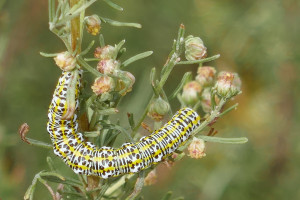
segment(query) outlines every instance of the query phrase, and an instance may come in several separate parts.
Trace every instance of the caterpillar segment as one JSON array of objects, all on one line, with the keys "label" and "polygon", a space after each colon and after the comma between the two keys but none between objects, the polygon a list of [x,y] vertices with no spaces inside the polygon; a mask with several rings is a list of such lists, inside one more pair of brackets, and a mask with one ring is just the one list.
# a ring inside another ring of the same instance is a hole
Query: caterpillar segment
[{"label": "caterpillar segment", "polygon": [[[189,108],[184,108],[177,111],[170,121],[166,123],[163,127],[158,130],[154,131],[151,135],[143,137],[136,143],[125,143],[119,148],[115,149],[111,147],[103,147],[99,148],[90,142],[86,142],[82,133],[78,133],[78,124],[76,112],[79,106],[79,102],[78,98],[81,85],[82,70],[75,70],[71,72],[63,72],[59,79],[53,95],[52,101],[49,107],[47,129],[53,144],[54,153],[58,156],[62,158],[67,165],[72,168],[75,173],[98,176],[104,179],[130,173],[136,173],[151,166],[160,162],[166,158],[180,146],[185,143],[190,136],[191,132],[200,125],[200,117],[196,112]],[[70,112],[73,103],[75,112]],[[73,102],[70,98],[74,98]]]}]

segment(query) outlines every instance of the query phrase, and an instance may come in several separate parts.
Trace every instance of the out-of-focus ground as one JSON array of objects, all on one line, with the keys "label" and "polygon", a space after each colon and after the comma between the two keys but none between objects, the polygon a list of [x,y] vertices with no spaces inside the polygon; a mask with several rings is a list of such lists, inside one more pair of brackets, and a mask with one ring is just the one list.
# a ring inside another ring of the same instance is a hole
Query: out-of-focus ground
[{"label": "out-of-focus ground", "polygon": [[[137,77],[132,94],[126,96],[121,108],[125,115],[126,111],[134,112],[137,116],[141,114],[151,91],[149,84],[149,72],[153,65],[161,69],[170,50],[180,23],[185,23],[187,33],[201,37],[208,49],[208,55],[221,54],[221,58],[209,64],[220,70],[235,71],[239,73],[243,83],[243,93],[232,101],[240,103],[238,109],[220,119],[216,127],[221,137],[248,137],[249,142],[243,145],[207,144],[206,157],[200,160],[185,158],[179,162],[170,170],[162,165],[158,168],[159,178],[158,183],[143,189],[145,199],[160,199],[167,191],[174,191],[174,197],[183,196],[187,199],[215,200],[220,199],[300,199],[300,144],[299,70],[300,60],[300,2],[296,0],[244,0],[212,1],[160,0],[144,1],[132,0],[115,1],[124,8],[124,12],[116,12],[100,1],[88,11],[89,14],[98,13],[113,19],[141,23],[144,27],[140,29],[103,25],[102,32],[108,44],[114,44],[125,38],[127,51],[125,58],[147,50],[153,50],[154,54],[149,58],[134,64],[127,69]],[[26,122],[31,126],[30,137],[44,141],[50,142],[46,129],[47,111],[54,87],[60,72],[52,60],[40,56],[39,52],[59,52],[64,50],[63,45],[48,29],[47,1],[23,0],[0,0],[0,199],[6,200],[21,199],[35,174],[48,167],[45,159],[49,154],[68,174],[73,175],[51,151],[27,145],[18,139],[17,130],[21,123]],[[196,72],[197,66],[177,66],[166,86],[168,92],[174,89],[185,71]],[[51,199],[46,189],[39,184],[36,191],[36,199]],[[85,34],[85,46],[93,38]],[[178,103],[175,99],[173,109],[178,108]]]}]

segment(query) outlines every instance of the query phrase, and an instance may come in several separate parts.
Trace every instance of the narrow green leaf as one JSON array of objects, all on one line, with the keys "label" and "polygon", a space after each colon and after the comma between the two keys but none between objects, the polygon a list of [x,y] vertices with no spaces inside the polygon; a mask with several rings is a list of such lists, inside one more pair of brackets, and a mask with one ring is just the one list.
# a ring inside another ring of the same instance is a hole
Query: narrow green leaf
[{"label": "narrow green leaf", "polygon": [[65,184],[77,187],[82,187],[82,183],[80,181],[67,177],[66,176],[66,180],[64,181],[64,185]]},{"label": "narrow green leaf", "polygon": [[101,17],[101,21],[102,20],[107,23],[108,23],[113,26],[124,26],[129,27],[140,28],[143,26],[139,25],[141,24],[135,23],[121,22],[106,18]]},{"label": "narrow green leaf", "polygon": [[178,34],[176,42],[176,47],[175,52],[180,55],[180,54],[182,50],[184,41],[185,27],[183,24],[181,24],[179,30],[178,29]]},{"label": "narrow green leaf", "polygon": [[38,178],[40,177],[40,173],[42,173],[41,172],[37,173],[34,177],[32,181],[32,183],[28,188],[25,193],[24,198],[24,200],[32,200],[33,198],[34,193]]},{"label": "narrow green leaf", "polygon": [[[70,9],[70,11],[66,13],[67,14],[54,25],[57,27],[58,27],[62,25],[68,21],[69,21],[81,14],[84,10],[90,6],[95,2],[97,1],[95,0],[92,0],[88,1],[84,4],[79,7],[77,7],[79,8],[75,7],[72,8],[78,8],[75,10],[75,9],[74,10]],[[75,6],[80,4],[79,3],[75,5]]]},{"label": "narrow green leaf", "polygon": [[161,200],[170,200],[171,197],[173,192],[172,191],[168,191],[170,192],[167,192]]},{"label": "narrow green leaf", "polygon": [[98,58],[84,58],[84,61],[88,62],[93,61],[98,61],[99,63],[100,59]]},{"label": "narrow green leaf", "polygon": [[94,40],[92,41],[91,42],[85,50],[80,53],[80,55],[84,55],[88,53],[93,46],[95,42]]},{"label": "narrow green leaf", "polygon": [[111,108],[103,110],[98,110],[98,113],[101,115],[106,115],[117,114],[119,112],[118,109],[114,108]]},{"label": "narrow green leaf", "polygon": [[89,137],[98,137],[100,135],[100,131],[91,131],[89,132],[84,132],[84,136]]},{"label": "narrow green leaf", "polygon": [[26,191],[25,195],[24,196],[24,200],[32,200],[33,198],[34,193],[36,185],[36,181],[30,185]]},{"label": "narrow green leaf", "polygon": [[172,99],[177,96],[177,95],[181,90],[186,83],[191,80],[192,76],[192,73],[190,72],[186,72],[183,77],[181,81],[177,87],[174,91],[168,98],[168,99]]},{"label": "narrow green leaf", "polygon": [[179,197],[174,199],[172,200],[184,200],[184,197]]},{"label": "narrow green leaf", "polygon": [[134,117],[133,118],[133,113],[127,113],[128,121],[131,128],[132,130],[135,126]]},{"label": "narrow green leaf", "polygon": [[109,5],[111,7],[119,11],[123,11],[123,8],[120,6],[116,4],[109,0],[102,0]]},{"label": "narrow green leaf", "polygon": [[177,63],[177,65],[188,64],[198,64],[207,62],[215,60],[219,58],[220,56],[220,54],[216,54],[218,55],[213,56],[203,59],[192,61],[181,61]]},{"label": "narrow green leaf", "polygon": [[47,162],[49,167],[51,171],[56,171],[56,169],[54,165],[53,161],[51,157],[47,156]]},{"label": "narrow green leaf", "polygon": [[80,65],[81,66],[85,68],[85,69],[93,74],[98,77],[104,76],[103,75],[103,74],[99,72],[95,69],[92,67],[85,61],[84,60],[81,56],[77,56],[77,61]]},{"label": "narrow green leaf", "polygon": [[235,144],[242,144],[248,142],[248,139],[246,137],[232,138],[228,138],[216,137],[210,136],[198,135],[200,136],[196,136],[199,138],[205,140],[203,141],[212,142],[220,143]]},{"label": "narrow green leaf", "polygon": [[55,0],[48,0],[48,7],[49,11],[48,9],[49,14],[48,12],[49,16],[49,22],[53,22],[54,17],[55,13]]},{"label": "narrow green leaf", "polygon": [[148,51],[141,53],[134,56],[130,58],[123,62],[122,66],[125,67],[132,63],[136,61],[147,57],[153,54],[153,51]]},{"label": "narrow green leaf", "polygon": [[114,56],[113,54],[113,59],[116,59],[120,50],[125,43],[125,40],[120,41],[116,46],[115,44]]},{"label": "narrow green leaf", "polygon": [[[121,48],[118,53],[117,58],[118,59],[126,52],[126,48]],[[122,66],[121,65],[121,67],[122,67]]]},{"label": "narrow green leaf", "polygon": [[117,137],[120,133],[120,131],[117,131],[117,133],[114,129],[107,139],[105,139],[104,146],[112,146],[115,141]]},{"label": "narrow green leaf", "polygon": [[48,53],[40,52],[40,55],[44,57],[55,57],[60,53]]},{"label": "narrow green leaf", "polygon": [[29,138],[26,137],[27,141],[32,145],[41,147],[49,149],[51,149],[54,147],[52,145],[47,143],[36,140]]},{"label": "narrow green leaf", "polygon": [[101,190],[98,195],[96,199],[96,200],[100,200],[103,196],[104,194],[110,186],[110,184],[106,183],[102,186]]},{"label": "narrow green leaf", "polygon": [[156,73],[156,69],[154,66],[151,70],[150,75],[150,84],[155,95],[155,97],[158,97],[159,95],[159,93],[156,88],[158,83],[157,79],[156,81],[155,79]]},{"label": "narrow green leaf", "polygon": [[58,183],[64,183],[66,179],[61,175],[55,172],[41,172],[40,175],[41,178],[48,181]]},{"label": "narrow green leaf", "polygon": [[68,191],[68,192],[66,191],[64,191],[61,193],[64,198],[64,199],[68,199],[77,200],[77,199],[79,200],[86,199],[86,196],[76,192],[72,192]]},{"label": "narrow green leaf", "polygon": [[186,107],[186,105],[182,98],[183,97],[179,94],[177,94],[177,98],[181,105],[181,107]]},{"label": "narrow green leaf", "polygon": [[150,82],[151,86],[153,84],[155,84],[156,69],[154,66],[151,70],[150,75]]},{"label": "narrow green leaf", "polygon": [[100,34],[99,37],[100,47],[104,47],[105,46],[105,42],[104,38],[102,34]]},{"label": "narrow green leaf", "polygon": [[113,129],[117,130],[121,132],[126,136],[129,141],[133,142],[133,139],[126,129],[125,129],[121,126],[114,124],[105,124],[105,121],[104,124],[102,120],[101,126],[102,124],[103,128],[112,129]]},{"label": "narrow green leaf", "polygon": [[235,104],[232,106],[228,108],[219,115],[219,117],[220,117],[226,114],[232,110],[237,108],[238,104],[237,102],[236,104]]}]

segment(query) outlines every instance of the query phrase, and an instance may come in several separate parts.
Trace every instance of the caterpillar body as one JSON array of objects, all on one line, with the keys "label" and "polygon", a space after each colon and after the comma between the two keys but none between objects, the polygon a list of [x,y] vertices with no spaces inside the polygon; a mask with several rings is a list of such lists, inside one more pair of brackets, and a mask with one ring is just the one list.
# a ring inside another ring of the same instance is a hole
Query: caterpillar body
[{"label": "caterpillar body", "polygon": [[[99,148],[90,142],[86,142],[82,134],[78,132],[78,125],[76,112],[74,112],[66,119],[65,115],[68,115],[68,107],[71,103],[68,100],[67,96],[72,94],[75,99],[75,111],[78,109],[79,103],[78,99],[81,82],[82,70],[75,70],[71,72],[63,72],[60,77],[53,96],[52,101],[49,107],[47,129],[50,135],[53,144],[54,152],[57,156],[61,157],[68,166],[72,168],[75,173],[82,174],[99,176],[105,179],[109,177],[113,177],[129,173],[136,173],[153,165],[158,163],[163,160],[173,152],[189,138],[191,132],[200,125],[200,117],[196,112],[189,108],[184,108],[178,111],[161,129],[157,130],[150,135],[143,137],[136,143],[125,143],[119,148],[115,149],[111,147],[103,147]],[[68,90],[72,84],[75,88],[75,94]]]}]

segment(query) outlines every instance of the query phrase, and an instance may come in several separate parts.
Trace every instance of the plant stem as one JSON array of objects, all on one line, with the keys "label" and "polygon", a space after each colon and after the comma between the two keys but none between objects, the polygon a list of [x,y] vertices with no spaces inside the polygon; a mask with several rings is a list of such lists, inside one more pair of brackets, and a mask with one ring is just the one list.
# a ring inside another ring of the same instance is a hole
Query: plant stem
[{"label": "plant stem", "polygon": [[[76,50],[76,54],[79,54],[81,51],[81,41],[82,35],[81,27],[82,23],[81,19],[84,17],[80,16],[84,14],[84,9],[81,14],[76,17],[71,19],[71,46],[74,53]],[[99,181],[99,177],[92,176],[88,176],[87,179],[88,189],[91,190],[97,187],[98,187]],[[71,8],[77,4],[81,2],[82,6],[85,2],[86,1],[74,0],[70,0],[70,6]],[[85,123],[89,121],[85,119],[79,119],[82,120],[84,124]],[[97,194],[96,193],[92,193],[93,198],[96,198]],[[82,130],[85,131],[89,131],[87,130]],[[90,126],[85,126],[88,127]]]},{"label": "plant stem", "polygon": [[[79,53],[81,50],[81,39],[80,41],[81,35],[81,30],[80,24],[81,26],[80,20],[80,16],[77,16],[71,20],[71,46],[73,51],[75,51],[78,44],[79,48],[78,49]],[[71,8],[77,4],[80,0],[70,0],[70,6]],[[79,44],[76,43],[79,42]]]}]

